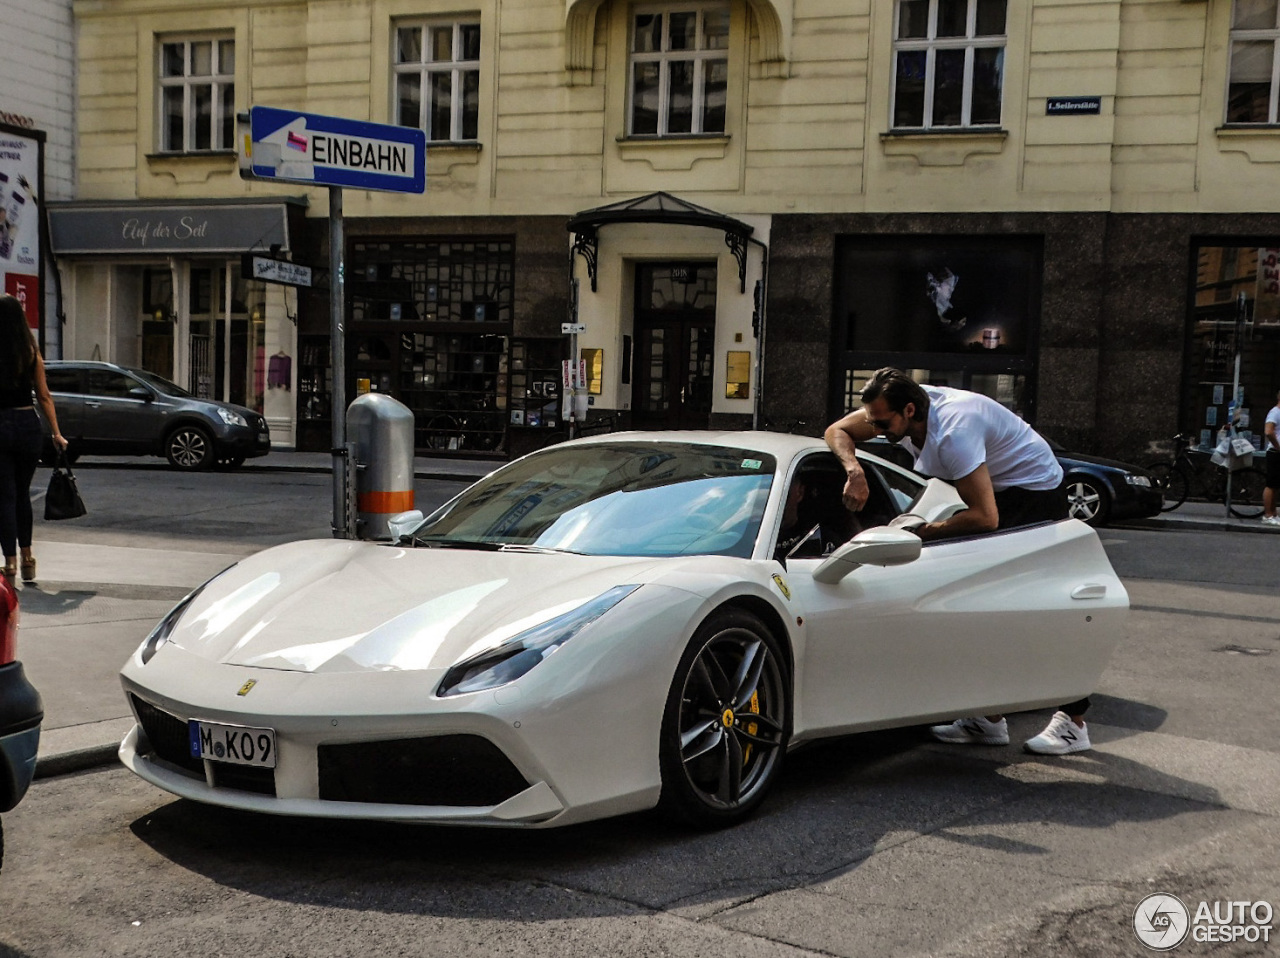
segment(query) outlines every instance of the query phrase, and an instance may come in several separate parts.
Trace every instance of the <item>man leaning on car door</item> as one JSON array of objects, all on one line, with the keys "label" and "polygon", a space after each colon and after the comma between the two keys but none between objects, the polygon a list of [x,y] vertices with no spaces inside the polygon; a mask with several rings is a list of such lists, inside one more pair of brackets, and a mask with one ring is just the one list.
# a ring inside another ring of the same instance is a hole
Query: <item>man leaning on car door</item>
[{"label": "man leaning on car door", "polygon": [[[989,397],[957,388],[919,385],[902,370],[887,366],[874,372],[861,392],[862,406],[826,428],[825,440],[846,468],[845,505],[856,513],[870,496],[867,481],[855,454],[856,444],[880,436],[909,450],[918,471],[952,482],[967,507],[944,521],[928,523],[912,530],[924,540],[980,533],[1067,518],[1067,501],[1062,489],[1063,471],[1049,445],[1024,420]],[[1091,748],[1083,716],[1089,706],[1089,697],[1060,707],[1044,730],[1023,745],[1030,752],[1059,755]],[[931,728],[935,738],[945,743],[1008,745],[1007,721],[1003,715],[966,718]]]}]

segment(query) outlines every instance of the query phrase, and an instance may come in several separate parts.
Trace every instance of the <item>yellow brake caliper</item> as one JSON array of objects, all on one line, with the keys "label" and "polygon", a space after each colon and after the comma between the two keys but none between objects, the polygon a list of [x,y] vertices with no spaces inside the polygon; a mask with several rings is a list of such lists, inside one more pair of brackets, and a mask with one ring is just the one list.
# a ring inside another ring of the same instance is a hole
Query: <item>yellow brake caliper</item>
[{"label": "yellow brake caliper", "polygon": [[[751,713],[759,714],[760,710],[759,705],[758,690],[752,692],[749,709]],[[757,735],[758,723],[751,722],[746,725],[747,734]],[[748,743],[744,752],[744,768],[749,761],[752,749],[752,743]]]}]

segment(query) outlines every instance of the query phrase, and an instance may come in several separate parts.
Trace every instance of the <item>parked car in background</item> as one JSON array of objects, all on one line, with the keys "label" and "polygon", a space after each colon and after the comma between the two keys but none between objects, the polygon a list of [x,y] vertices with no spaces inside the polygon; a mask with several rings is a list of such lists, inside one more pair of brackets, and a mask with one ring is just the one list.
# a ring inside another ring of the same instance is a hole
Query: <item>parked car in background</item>
[{"label": "parked car in background", "polygon": [[[0,576],[0,812],[8,812],[22,799],[34,776],[43,713],[42,698],[25,676],[22,664],[16,658],[16,637],[18,618],[18,603],[16,591],[8,581]],[[4,846],[2,826],[0,826],[0,867],[3,863]]]},{"label": "parked car in background", "polygon": [[[269,429],[264,418],[253,410],[229,403],[197,398],[177,385],[148,371],[104,362],[84,361],[47,361],[46,378],[55,403],[61,432],[69,441],[68,457],[73,460],[81,455],[162,455],[177,469],[198,470],[214,466],[237,468],[248,458],[264,455],[270,451]],[[46,442],[45,459],[52,457],[52,443]]]},{"label": "parked car in background", "polygon": [[[1112,521],[1149,517],[1160,514],[1163,496],[1158,484],[1146,469],[1119,461],[1069,451],[1053,440],[1045,437],[1063,469],[1070,516],[1098,528]],[[869,450],[905,468],[913,468],[913,458],[905,448],[878,438],[867,444]]]},{"label": "parked car in background", "polygon": [[1160,514],[1162,504],[1161,490],[1149,472],[1141,467],[1119,461],[1068,451],[1050,439],[1049,443],[1064,471],[1070,516],[1096,527],[1103,526],[1113,521],[1147,517]]}]

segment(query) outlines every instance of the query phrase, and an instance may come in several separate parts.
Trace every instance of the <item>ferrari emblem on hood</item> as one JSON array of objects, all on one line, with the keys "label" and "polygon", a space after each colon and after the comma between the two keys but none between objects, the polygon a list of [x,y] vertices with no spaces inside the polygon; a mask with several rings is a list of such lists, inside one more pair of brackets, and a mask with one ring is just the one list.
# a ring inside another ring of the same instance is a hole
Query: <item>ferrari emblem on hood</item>
[{"label": "ferrari emblem on hood", "polygon": [[247,695],[257,683],[256,680],[250,679],[244,683],[244,685],[238,690],[237,695],[242,697]]}]

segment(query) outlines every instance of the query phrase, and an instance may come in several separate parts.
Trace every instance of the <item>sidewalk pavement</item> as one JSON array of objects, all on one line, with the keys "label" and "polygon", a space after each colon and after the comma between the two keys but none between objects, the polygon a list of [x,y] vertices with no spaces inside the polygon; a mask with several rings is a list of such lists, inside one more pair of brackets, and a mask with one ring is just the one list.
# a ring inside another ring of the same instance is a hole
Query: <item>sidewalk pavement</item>
[{"label": "sidewalk pavement", "polygon": [[[118,744],[133,723],[116,676],[120,667],[155,623],[193,587],[257,548],[222,554],[45,541],[40,544],[41,585],[21,589],[22,617],[18,651],[32,680],[44,697],[45,717],[38,755],[37,778],[56,775],[113,762]],[[1125,527],[1172,531],[1225,531],[1280,535],[1280,527],[1228,516],[1222,504],[1187,503],[1174,512],[1114,525],[1103,536],[1122,534]],[[472,482],[501,465],[502,460],[417,457],[413,463],[416,478]],[[332,471],[331,455],[280,450],[244,463],[243,470],[326,473]],[[96,457],[88,461],[99,467],[138,467],[139,459]]]}]

